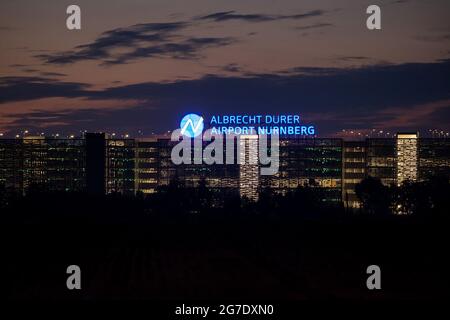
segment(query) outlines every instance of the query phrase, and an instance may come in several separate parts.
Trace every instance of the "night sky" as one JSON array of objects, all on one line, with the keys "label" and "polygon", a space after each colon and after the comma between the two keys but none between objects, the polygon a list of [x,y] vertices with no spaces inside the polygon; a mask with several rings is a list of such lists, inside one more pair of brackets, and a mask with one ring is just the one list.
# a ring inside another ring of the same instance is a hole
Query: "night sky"
[{"label": "night sky", "polygon": [[[446,0],[387,0],[371,1],[349,0],[274,1],[262,0],[243,1],[219,0],[120,0],[34,1],[0,1],[0,132],[7,136],[25,130],[35,133],[77,134],[82,130],[137,134],[139,130],[145,135],[176,129],[182,116],[189,111],[207,116],[214,114],[300,114],[306,123],[315,123],[320,136],[334,136],[343,129],[364,132],[374,129],[394,132],[436,129],[450,132],[450,2]],[[366,7],[376,3],[382,8],[382,31],[369,31],[366,27]],[[66,27],[66,7],[77,3],[82,9],[82,31],[69,31]]]}]

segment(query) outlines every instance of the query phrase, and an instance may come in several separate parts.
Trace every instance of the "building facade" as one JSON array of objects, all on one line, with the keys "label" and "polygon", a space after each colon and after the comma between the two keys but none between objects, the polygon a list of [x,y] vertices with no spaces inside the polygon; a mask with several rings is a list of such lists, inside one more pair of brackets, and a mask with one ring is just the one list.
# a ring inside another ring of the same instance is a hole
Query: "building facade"
[{"label": "building facade", "polygon": [[290,138],[288,139],[281,139],[279,145],[279,152],[280,164],[278,174],[271,176],[261,176],[261,187],[271,189],[278,193],[283,193],[301,187],[321,188],[323,199],[330,202],[340,202],[342,191],[342,150],[343,142],[341,139],[303,138]]},{"label": "building facade", "polygon": [[367,145],[366,141],[343,141],[343,152],[342,156],[343,160],[342,177],[343,181],[342,196],[342,201],[346,207],[358,208],[360,204],[359,200],[355,192],[355,186],[363,180],[367,175]]},{"label": "building facade", "polygon": [[[198,163],[175,165],[171,159],[172,149],[176,143],[165,137],[155,137],[148,139],[118,139],[97,133],[88,133],[83,138],[65,139],[30,137],[19,139],[0,139],[0,185],[6,190],[25,193],[33,186],[45,187],[48,191],[85,191],[98,194],[119,193],[131,195],[140,192],[147,194],[156,193],[158,189],[176,181],[187,187],[197,187],[203,180],[207,187],[225,194],[231,192],[256,201],[260,189],[269,188],[277,193],[285,193],[300,187],[320,188],[323,200],[332,204],[343,203],[346,207],[356,208],[360,205],[354,187],[367,176],[379,178],[385,185],[398,185],[407,180],[420,181],[436,175],[450,177],[450,138],[420,138],[414,133],[398,134],[396,138],[368,139],[357,141],[345,141],[341,139],[311,138],[281,138],[279,144],[279,169],[277,174],[265,176],[260,174],[261,167],[258,162],[258,136],[244,136],[236,140],[233,147],[233,155],[240,161],[233,164],[207,164],[197,158]],[[191,152],[195,159],[195,147]],[[205,142],[200,148],[206,148]]]},{"label": "building facade", "polygon": [[29,137],[22,139],[0,139],[0,183],[6,190],[24,193],[30,188],[34,186],[42,188],[51,191],[61,190],[64,191],[84,191],[86,188],[86,147],[84,139],[58,139],[39,137]]}]

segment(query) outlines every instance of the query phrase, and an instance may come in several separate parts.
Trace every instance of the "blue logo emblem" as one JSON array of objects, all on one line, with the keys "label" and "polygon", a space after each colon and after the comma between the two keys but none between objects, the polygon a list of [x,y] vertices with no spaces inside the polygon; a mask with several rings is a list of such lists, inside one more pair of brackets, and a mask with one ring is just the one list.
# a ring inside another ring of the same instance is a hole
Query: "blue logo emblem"
[{"label": "blue logo emblem", "polygon": [[200,116],[196,114],[189,114],[185,116],[184,116],[180,123],[181,133],[182,134],[187,136],[193,138],[201,134],[204,128],[204,122],[203,117]]}]

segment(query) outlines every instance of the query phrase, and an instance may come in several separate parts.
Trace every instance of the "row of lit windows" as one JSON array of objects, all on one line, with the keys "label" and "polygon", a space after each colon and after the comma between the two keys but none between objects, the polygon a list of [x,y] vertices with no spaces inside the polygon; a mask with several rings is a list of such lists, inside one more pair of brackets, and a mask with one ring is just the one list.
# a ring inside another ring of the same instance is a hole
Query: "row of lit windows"
[{"label": "row of lit windows", "polygon": [[347,152],[351,152],[360,153],[365,152],[365,148],[363,147],[348,147],[344,148],[344,150],[347,154]]},{"label": "row of lit windows", "polygon": [[345,168],[344,172],[347,173],[364,173],[365,171],[365,169],[363,168]]},{"label": "row of lit windows", "polygon": [[157,148],[151,147],[149,148],[137,148],[137,152],[157,152],[158,150]]},{"label": "row of lit windows", "polygon": [[157,159],[155,158],[138,158],[138,160],[137,158],[138,162],[143,163],[156,163],[157,161]]},{"label": "row of lit windows", "polygon": [[365,161],[365,159],[363,158],[345,158],[345,162],[348,163],[364,163]]},{"label": "row of lit windows", "polygon": [[157,173],[157,172],[156,168],[139,168],[138,171],[140,173]]},{"label": "row of lit windows", "polygon": [[157,183],[157,179],[153,179],[154,178],[150,179],[139,179],[139,181],[138,179],[139,183],[146,183],[153,184]]},{"label": "row of lit windows", "polygon": [[356,184],[361,182],[363,180],[361,179],[344,179],[345,184]]},{"label": "row of lit windows", "polygon": [[339,188],[341,185],[341,179],[284,179],[269,179],[268,184],[274,187],[284,187],[295,188],[299,186],[318,186],[326,188]]}]

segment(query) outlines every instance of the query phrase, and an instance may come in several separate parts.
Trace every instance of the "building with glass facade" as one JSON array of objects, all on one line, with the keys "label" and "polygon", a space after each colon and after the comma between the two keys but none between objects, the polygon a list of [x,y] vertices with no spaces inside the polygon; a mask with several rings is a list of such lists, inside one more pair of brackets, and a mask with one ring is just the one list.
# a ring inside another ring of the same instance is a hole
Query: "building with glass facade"
[{"label": "building with glass facade", "polygon": [[367,145],[366,141],[343,141],[343,150],[342,156],[343,160],[342,177],[343,181],[342,196],[342,200],[345,206],[355,208],[359,207],[360,203],[355,192],[355,186],[363,180],[367,175],[367,159],[366,155]]},{"label": "building with glass facade", "polygon": [[[35,184],[50,191],[83,191],[100,194],[111,193],[134,194],[138,192],[150,194],[176,180],[185,187],[197,187],[202,180],[211,189],[223,194],[231,192],[256,201],[260,190],[267,188],[281,194],[299,187],[321,188],[323,201],[331,203],[342,203],[348,207],[356,208],[360,205],[354,187],[364,178],[370,176],[378,178],[386,185],[398,185],[407,180],[420,181],[436,175],[450,177],[450,138],[419,138],[416,133],[399,134],[394,138],[370,138],[358,141],[346,141],[341,139],[311,138],[300,137],[280,138],[279,147],[279,171],[274,175],[261,175],[258,161],[258,136],[245,136],[241,139],[235,138],[232,152],[241,163],[208,165],[200,160],[200,164],[187,164],[175,165],[171,159],[172,148],[176,143],[165,137],[154,137],[147,139],[118,139],[99,133],[87,133],[83,138],[63,139],[40,137],[31,137],[12,139],[0,139],[0,183],[7,191],[24,193]],[[204,141],[202,148],[207,147]]]},{"label": "building with glass facade", "polygon": [[450,177],[450,139],[436,138],[425,138],[419,139],[418,148],[418,180],[424,180],[434,176],[443,176]]},{"label": "building with glass facade", "polygon": [[83,191],[86,187],[86,151],[84,139],[59,139],[39,137],[27,137],[23,139],[0,139],[0,183],[7,190],[25,193],[31,186],[38,186],[50,191],[60,190],[65,191]]},{"label": "building with glass facade", "polygon": [[111,193],[134,194],[136,190],[135,182],[136,164],[136,147],[134,139],[105,139],[104,143],[105,145],[105,177],[106,193]]},{"label": "building with glass facade", "polygon": [[341,139],[303,138],[291,138],[287,139],[280,139],[279,153],[280,163],[278,174],[271,176],[261,176],[261,188],[269,188],[277,192],[281,193],[301,187],[321,188],[324,195],[323,199],[327,201],[336,202],[341,202],[342,186],[342,152],[343,142]]}]

